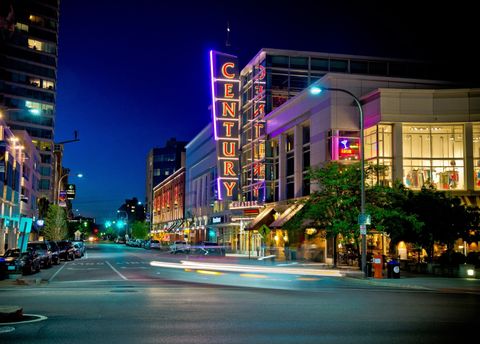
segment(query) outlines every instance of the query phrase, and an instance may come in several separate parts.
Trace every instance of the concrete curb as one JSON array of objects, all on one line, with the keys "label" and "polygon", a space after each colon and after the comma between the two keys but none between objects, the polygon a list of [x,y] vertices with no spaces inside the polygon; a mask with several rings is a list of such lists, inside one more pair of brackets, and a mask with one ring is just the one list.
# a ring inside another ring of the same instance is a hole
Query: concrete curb
[{"label": "concrete curb", "polygon": [[0,306],[0,324],[3,323],[11,322],[20,320],[23,316],[23,308],[19,306]]}]

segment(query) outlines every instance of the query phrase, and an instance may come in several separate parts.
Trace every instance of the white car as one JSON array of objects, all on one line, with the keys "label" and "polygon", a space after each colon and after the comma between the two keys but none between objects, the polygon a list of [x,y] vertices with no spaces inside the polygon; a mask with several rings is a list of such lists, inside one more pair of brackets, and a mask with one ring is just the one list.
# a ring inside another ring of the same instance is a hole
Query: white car
[{"label": "white car", "polygon": [[190,252],[190,245],[185,241],[176,241],[171,245],[170,246],[170,253],[175,254],[179,252],[188,253]]}]

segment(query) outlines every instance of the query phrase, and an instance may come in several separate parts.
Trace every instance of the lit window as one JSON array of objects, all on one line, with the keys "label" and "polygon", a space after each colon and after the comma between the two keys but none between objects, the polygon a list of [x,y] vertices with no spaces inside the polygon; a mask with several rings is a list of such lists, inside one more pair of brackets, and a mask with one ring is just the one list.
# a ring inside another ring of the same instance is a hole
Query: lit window
[{"label": "lit window", "polygon": [[28,25],[18,22],[17,23],[15,26],[18,30],[23,31],[24,31],[28,32],[29,28]]},{"label": "lit window", "polygon": [[403,127],[403,179],[405,186],[414,189],[419,189],[424,185],[430,184],[439,190],[460,190],[465,189],[464,168],[465,164],[464,155],[464,129],[462,125],[433,125],[405,124]]},{"label": "lit window", "polygon": [[44,80],[42,86],[43,88],[53,90],[54,88],[54,82],[50,81],[48,81]]},{"label": "lit window", "polygon": [[43,50],[43,42],[36,40],[32,39],[28,39],[28,47],[35,50]]}]

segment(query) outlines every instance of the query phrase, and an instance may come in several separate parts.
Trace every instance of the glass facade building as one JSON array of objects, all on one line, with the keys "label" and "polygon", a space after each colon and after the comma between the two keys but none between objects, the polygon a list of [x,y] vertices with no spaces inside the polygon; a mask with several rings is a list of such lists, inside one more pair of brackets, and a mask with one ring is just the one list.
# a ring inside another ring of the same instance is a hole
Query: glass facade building
[{"label": "glass facade building", "polygon": [[4,26],[0,28],[2,32],[0,36],[0,103],[4,108],[4,118],[12,130],[23,130],[27,131],[40,153],[40,162],[39,197],[45,197],[51,201],[53,200],[53,162],[56,90],[57,78],[57,59],[59,4],[59,0],[48,0],[30,1],[23,0],[19,1],[10,1],[11,6],[4,6],[5,12],[1,14]]},{"label": "glass facade building", "polygon": [[[284,198],[290,198],[308,195],[310,187],[305,178],[301,188],[296,190],[294,186],[294,145],[298,144],[302,148],[297,152],[303,155],[302,174],[305,174],[310,164],[309,156],[310,150],[310,131],[308,121],[303,124],[299,134],[303,137],[295,141],[293,133],[287,134],[283,148],[278,139],[268,140],[266,134],[266,116],[328,73],[402,78],[431,79],[438,77],[438,72],[431,65],[423,62],[371,57],[271,49],[262,49],[241,72],[241,199],[245,201],[274,202]],[[286,195],[282,197],[278,182],[283,172],[279,168],[279,151],[285,150],[287,155],[286,168]],[[358,137],[358,129],[353,135]]]}]

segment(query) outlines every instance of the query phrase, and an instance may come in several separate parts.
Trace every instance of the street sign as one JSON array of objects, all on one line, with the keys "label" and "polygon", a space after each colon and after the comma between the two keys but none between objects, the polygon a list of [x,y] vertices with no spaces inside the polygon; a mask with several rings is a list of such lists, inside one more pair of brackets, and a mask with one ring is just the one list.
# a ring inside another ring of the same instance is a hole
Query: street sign
[{"label": "street sign", "polygon": [[66,203],[67,195],[66,191],[60,191],[59,194],[58,201],[58,205],[61,207],[66,207]]},{"label": "street sign", "polygon": [[270,229],[267,225],[263,224],[265,225],[263,225],[258,229],[258,233],[263,237],[265,237],[269,234],[271,230]]},{"label": "street sign", "polygon": [[363,213],[358,215],[358,224],[363,225],[370,225],[371,223],[371,215],[369,214]]},{"label": "street sign", "polygon": [[362,225],[360,225],[360,233],[361,235],[365,235],[367,234],[366,231],[366,225],[364,224]]},{"label": "street sign", "polygon": [[67,199],[71,200],[75,199],[76,191],[76,189],[75,184],[69,184],[68,183],[66,192],[67,196]]}]

